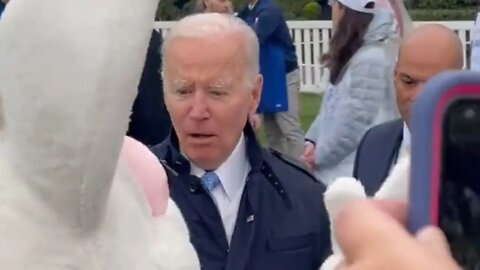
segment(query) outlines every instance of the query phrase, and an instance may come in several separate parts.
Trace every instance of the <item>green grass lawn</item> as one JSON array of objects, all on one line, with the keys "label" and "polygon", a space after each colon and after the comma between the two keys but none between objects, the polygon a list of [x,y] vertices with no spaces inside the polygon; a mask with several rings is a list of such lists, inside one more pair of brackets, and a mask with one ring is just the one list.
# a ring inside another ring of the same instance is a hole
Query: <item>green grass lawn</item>
[{"label": "green grass lawn", "polygon": [[[307,93],[301,93],[300,96],[300,119],[302,128],[306,132],[317,115],[318,111],[321,101],[321,95],[317,94]],[[263,144],[265,141],[265,136],[262,128],[259,135]]]},{"label": "green grass lawn", "polygon": [[318,94],[304,93],[300,95],[300,118],[302,127],[306,132],[314,120],[318,113],[319,108],[321,103],[321,95]]}]

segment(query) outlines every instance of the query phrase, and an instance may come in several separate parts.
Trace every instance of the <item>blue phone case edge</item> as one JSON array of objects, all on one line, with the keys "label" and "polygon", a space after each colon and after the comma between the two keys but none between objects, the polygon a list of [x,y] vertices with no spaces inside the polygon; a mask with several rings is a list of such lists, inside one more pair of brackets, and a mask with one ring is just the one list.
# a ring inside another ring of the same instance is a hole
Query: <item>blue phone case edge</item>
[{"label": "blue phone case edge", "polygon": [[[431,224],[431,208],[432,196],[431,192],[432,166],[433,145],[432,141],[434,129],[435,115],[439,101],[444,95],[455,87],[468,84],[480,84],[480,73],[472,71],[449,71],[438,75],[433,78],[426,84],[414,103],[412,109],[410,130],[411,132],[411,175],[408,212],[408,228],[413,234],[425,226]],[[443,112],[446,108],[440,108]]]}]

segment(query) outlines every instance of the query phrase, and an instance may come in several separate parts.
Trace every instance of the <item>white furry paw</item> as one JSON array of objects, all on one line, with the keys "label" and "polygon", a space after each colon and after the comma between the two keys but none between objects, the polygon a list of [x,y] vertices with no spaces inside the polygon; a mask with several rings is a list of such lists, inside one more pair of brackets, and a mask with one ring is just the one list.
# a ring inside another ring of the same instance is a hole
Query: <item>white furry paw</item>
[{"label": "white furry paw", "polygon": [[341,178],[337,178],[327,189],[324,195],[324,200],[329,216],[330,220],[333,221],[341,210],[350,202],[355,200],[366,199],[366,195],[365,190],[361,183],[354,178],[343,177]]},{"label": "white furry paw", "polygon": [[184,220],[178,208],[174,202],[170,200],[165,215],[154,218],[154,233],[153,246],[151,251],[151,255],[158,269],[163,270],[200,270],[200,264],[196,253],[189,239],[189,233]]},{"label": "white furry paw", "polygon": [[345,177],[341,177],[336,179],[327,189],[324,195],[325,206],[327,210],[330,222],[331,237],[332,247],[332,251],[336,254],[341,254],[340,250],[334,236],[334,230],[333,223],[336,218],[341,210],[349,203],[356,200],[362,200],[367,198],[364,188],[360,182],[354,178]]},{"label": "white furry paw", "polygon": [[344,260],[343,256],[342,256],[338,254],[334,254],[330,256],[325,260],[320,268],[320,270],[335,270],[339,269],[340,266]]}]

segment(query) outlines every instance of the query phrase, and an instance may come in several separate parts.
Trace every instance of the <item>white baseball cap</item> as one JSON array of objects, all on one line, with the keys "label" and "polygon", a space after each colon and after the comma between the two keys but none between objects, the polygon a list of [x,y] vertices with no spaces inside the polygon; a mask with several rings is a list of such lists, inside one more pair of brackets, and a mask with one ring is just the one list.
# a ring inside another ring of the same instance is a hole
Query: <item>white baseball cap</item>
[{"label": "white baseball cap", "polygon": [[375,12],[375,8],[366,8],[367,5],[371,3],[375,3],[377,1],[373,0],[336,0],[339,2],[343,5],[353,10],[364,13],[373,13]]}]

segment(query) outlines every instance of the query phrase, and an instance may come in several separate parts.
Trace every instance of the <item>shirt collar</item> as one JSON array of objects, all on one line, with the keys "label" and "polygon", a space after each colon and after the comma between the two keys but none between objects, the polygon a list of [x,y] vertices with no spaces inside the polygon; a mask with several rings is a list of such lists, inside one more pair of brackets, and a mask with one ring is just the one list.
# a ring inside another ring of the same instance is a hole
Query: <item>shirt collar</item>
[{"label": "shirt collar", "polygon": [[[230,200],[238,195],[238,192],[242,192],[242,186],[246,180],[246,176],[250,170],[250,166],[248,160],[245,139],[244,135],[242,134],[236,146],[233,151],[224,163],[220,165],[221,166],[214,171],[219,178],[223,188],[227,196]],[[191,166],[191,174],[200,177],[205,173],[205,171],[192,163]]]},{"label": "shirt collar", "polygon": [[403,130],[403,143],[405,146],[410,147],[411,137],[411,135],[408,127],[404,121]]},{"label": "shirt collar", "polygon": [[250,4],[248,4],[248,8],[251,10],[253,10],[258,2],[260,1],[258,0]]}]

